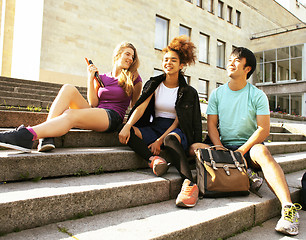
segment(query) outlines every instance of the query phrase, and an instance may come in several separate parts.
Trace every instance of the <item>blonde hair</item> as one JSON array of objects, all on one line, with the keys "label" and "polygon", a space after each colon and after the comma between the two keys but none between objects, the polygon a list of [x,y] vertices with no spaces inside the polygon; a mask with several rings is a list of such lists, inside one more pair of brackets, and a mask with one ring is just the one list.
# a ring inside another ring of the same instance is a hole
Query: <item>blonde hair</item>
[{"label": "blonde hair", "polygon": [[131,96],[132,93],[134,88],[133,81],[138,77],[138,73],[137,70],[139,66],[140,62],[139,63],[138,55],[136,49],[131,43],[127,42],[122,42],[122,43],[118,45],[115,49],[113,53],[113,65],[121,56],[121,55],[126,48],[131,48],[134,52],[133,62],[132,63],[128,69],[122,69],[120,74],[118,78],[118,82],[119,86],[123,89],[128,96]]}]

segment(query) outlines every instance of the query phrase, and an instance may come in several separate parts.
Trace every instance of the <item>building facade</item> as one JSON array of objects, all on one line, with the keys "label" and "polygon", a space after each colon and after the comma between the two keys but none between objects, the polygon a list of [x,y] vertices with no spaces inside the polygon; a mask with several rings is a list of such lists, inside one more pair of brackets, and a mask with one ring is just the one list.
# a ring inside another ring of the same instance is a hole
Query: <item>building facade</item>
[{"label": "building facade", "polygon": [[[73,0],[0,0],[1,6],[1,39],[0,44],[1,60],[1,75],[10,77],[59,83],[69,83],[85,87],[87,75],[85,57],[92,59],[101,72],[109,72],[112,68],[112,52],[116,45],[123,41],[131,41],[137,49],[141,63],[139,70],[140,74],[144,81],[161,72],[162,50],[174,37],[183,34],[188,35],[197,47],[197,61],[194,65],[186,69],[185,74],[188,82],[198,90],[200,97],[207,100],[211,92],[220,85],[228,81],[226,70],[227,59],[234,47],[245,46],[255,52],[259,63],[256,77],[250,80],[267,93],[271,102],[271,110],[287,97],[275,92],[269,92],[273,87],[286,92],[294,86],[301,83],[297,88],[302,89],[305,78],[305,23],[284,8],[274,0],[166,0],[162,1],[132,0],[93,0],[89,1]],[[279,49],[295,47],[302,52],[302,56],[290,55],[287,60],[291,67],[287,73],[284,66],[281,70],[281,59],[276,58],[274,65],[269,57],[268,51],[274,51],[276,55]],[[299,101],[285,111],[305,115],[305,87],[304,90],[295,90],[287,96],[292,100],[299,96]],[[288,31],[280,30],[286,26],[296,26]],[[294,70],[295,63],[301,66],[301,70]],[[286,79],[286,74],[291,77]]]}]

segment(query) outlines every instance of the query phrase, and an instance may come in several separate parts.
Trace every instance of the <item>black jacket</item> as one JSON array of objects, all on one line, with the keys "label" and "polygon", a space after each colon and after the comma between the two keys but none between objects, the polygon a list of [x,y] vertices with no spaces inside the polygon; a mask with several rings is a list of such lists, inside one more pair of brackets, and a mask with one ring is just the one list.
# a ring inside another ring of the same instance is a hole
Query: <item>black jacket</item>
[{"label": "black jacket", "polygon": [[[183,75],[179,73],[179,86],[177,99],[175,105],[176,113],[178,117],[179,123],[179,127],[186,136],[187,137],[188,147],[192,144],[196,142],[202,142],[202,129],[201,116],[200,105],[197,91],[192,87],[187,84],[185,79]],[[145,84],[141,95],[130,112],[128,117],[129,119],[134,110],[146,100],[157,88],[161,82],[165,80],[166,76],[167,75],[163,74],[156,77],[152,77]],[[151,117],[155,118],[155,96],[153,95],[151,100],[142,117],[138,121],[135,125],[137,127],[141,127],[148,126],[150,122]]]}]

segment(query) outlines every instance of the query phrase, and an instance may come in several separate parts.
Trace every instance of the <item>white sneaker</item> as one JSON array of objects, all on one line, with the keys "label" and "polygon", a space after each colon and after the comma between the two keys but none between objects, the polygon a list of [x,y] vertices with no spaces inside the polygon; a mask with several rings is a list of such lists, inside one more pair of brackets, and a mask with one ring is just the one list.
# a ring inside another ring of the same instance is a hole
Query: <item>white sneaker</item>
[{"label": "white sneaker", "polygon": [[286,235],[298,235],[299,231],[299,215],[297,211],[302,209],[300,208],[302,208],[300,204],[296,203],[292,205],[288,205],[282,208],[282,215],[275,228],[275,230],[282,233]]}]

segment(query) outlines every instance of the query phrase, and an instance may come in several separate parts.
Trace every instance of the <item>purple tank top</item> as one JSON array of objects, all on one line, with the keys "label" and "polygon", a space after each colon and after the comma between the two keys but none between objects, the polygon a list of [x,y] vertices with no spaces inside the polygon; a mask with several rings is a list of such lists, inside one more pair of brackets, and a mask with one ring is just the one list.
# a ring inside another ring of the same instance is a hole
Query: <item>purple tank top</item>
[{"label": "purple tank top", "polygon": [[[111,73],[106,73],[102,75],[100,75],[100,77],[105,87],[103,88],[99,87],[98,94],[99,102],[97,107],[100,108],[111,109],[117,112],[122,118],[123,119],[127,109],[130,103],[132,96],[129,97],[124,91],[118,84],[118,79],[111,76]],[[134,87],[138,82],[142,82],[142,78],[138,75],[134,82]]]}]

